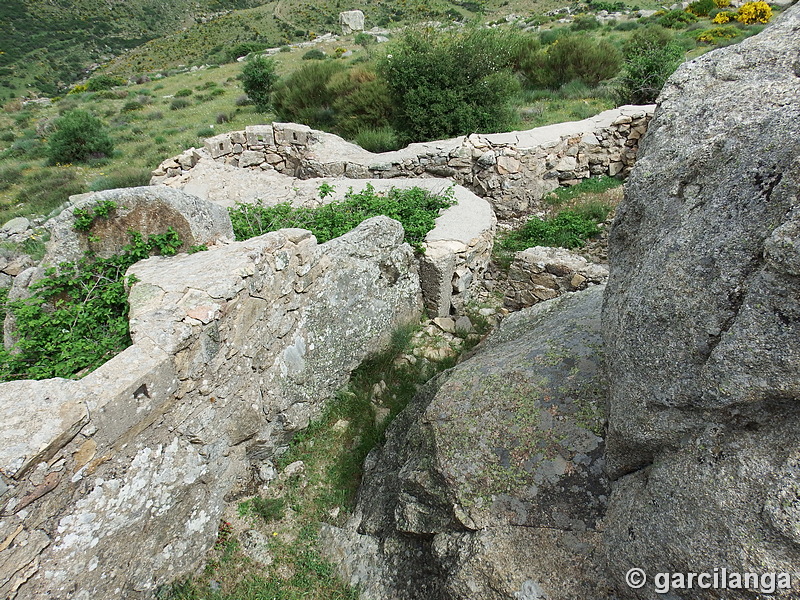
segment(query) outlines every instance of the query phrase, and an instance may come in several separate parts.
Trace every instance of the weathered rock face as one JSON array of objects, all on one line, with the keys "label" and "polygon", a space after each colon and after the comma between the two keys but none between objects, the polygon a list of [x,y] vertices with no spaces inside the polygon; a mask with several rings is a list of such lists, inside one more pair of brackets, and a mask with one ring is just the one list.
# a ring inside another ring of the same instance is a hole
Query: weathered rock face
[{"label": "weathered rock face", "polygon": [[[221,239],[233,239],[232,227],[227,212],[222,207],[181,191],[162,187],[143,186],[139,187],[109,190],[84,195],[49,223],[51,235],[47,253],[42,262],[49,265],[56,265],[65,261],[74,261],[81,257],[85,251],[90,250],[100,256],[108,256],[117,252],[130,241],[129,231],[136,231],[145,236],[164,233],[169,226],[175,229],[183,242],[181,251],[200,244],[210,245]],[[96,241],[74,229],[76,209],[92,211],[99,202],[115,202],[116,207],[107,218],[96,218],[89,232]]]},{"label": "weathered rock face", "polygon": [[[665,88],[619,208],[610,239],[611,272],[604,310],[604,332],[611,383],[609,431],[607,440],[608,470],[616,481],[607,517],[606,542],[611,575],[620,579],[633,565],[649,571],[712,571],[716,567],[742,572],[796,571],[800,561],[800,475],[797,449],[800,445],[800,176],[800,6],[794,6],[764,32],[737,45],[713,52],[680,67]],[[680,598],[716,598],[720,592],[695,590]],[[729,590],[725,598],[753,598],[755,593]],[[800,588],[776,593],[777,597],[798,597]],[[651,598],[652,587],[646,586],[638,597]]]},{"label": "weathered rock face", "polygon": [[339,15],[339,23],[341,26],[343,35],[349,35],[352,33],[364,30],[364,13],[360,10],[343,11]]},{"label": "weathered rock face", "polygon": [[384,449],[368,458],[357,509],[345,529],[327,528],[323,536],[328,553],[340,566],[345,579],[362,588],[364,598],[467,599],[533,598],[564,599],[604,597],[604,576],[594,568],[599,535],[596,524],[606,505],[607,483],[603,474],[602,402],[606,389],[601,367],[599,320],[602,286],[577,294],[571,294],[509,316],[471,358],[429,384],[391,426]]},{"label": "weathered rock face", "polygon": [[282,230],[239,243],[221,244],[207,252],[141,261],[129,270],[139,278],[130,291],[132,346],[80,381],[55,380],[0,383],[0,542],[7,546],[0,555],[0,596],[26,599],[151,598],[155,589],[193,571],[214,541],[226,499],[246,491],[259,467],[313,418],[369,352],[376,351],[399,325],[420,318],[421,301],[416,263],[399,224],[383,216],[366,221],[350,233],[321,246],[304,230]]}]

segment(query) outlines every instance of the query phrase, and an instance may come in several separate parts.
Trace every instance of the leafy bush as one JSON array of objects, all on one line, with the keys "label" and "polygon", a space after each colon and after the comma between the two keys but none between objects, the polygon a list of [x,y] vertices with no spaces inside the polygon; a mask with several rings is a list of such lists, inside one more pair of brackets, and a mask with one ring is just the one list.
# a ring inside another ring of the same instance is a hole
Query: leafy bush
[{"label": "leafy bush", "polygon": [[759,23],[764,24],[769,22],[772,16],[772,7],[762,0],[754,2],[748,2],[744,4],[738,9],[737,20],[744,24],[755,24]]},{"label": "leafy bush", "polygon": [[656,25],[651,25],[633,33],[623,48],[624,70],[620,82],[619,93],[621,102],[625,103],[642,104],[651,103],[655,101],[668,77],[673,73],[683,59],[683,50],[672,38],[671,33]]},{"label": "leafy bush", "polygon": [[302,56],[302,60],[323,60],[326,58],[326,54],[320,49],[315,48],[308,51]]},{"label": "leafy bush", "polygon": [[130,344],[125,272],[131,265],[153,253],[175,254],[181,243],[176,232],[170,228],[165,234],[150,236],[146,241],[140,233],[131,232],[131,243],[124,247],[120,254],[104,259],[88,254],[75,263],[62,263],[58,269],[48,269],[42,279],[31,287],[32,297],[8,302],[6,307],[15,317],[18,340],[11,352],[0,348],[0,379],[41,379],[53,377],[74,377],[97,367]]},{"label": "leafy bush", "polygon": [[532,218],[521,228],[512,232],[500,241],[500,248],[508,252],[520,251],[535,246],[561,247],[569,249],[579,248],[585,245],[586,240],[599,234],[600,230],[596,222],[571,210],[560,211],[555,217],[543,220],[537,217]]},{"label": "leafy bush", "polygon": [[144,107],[140,102],[134,101],[126,102],[120,110],[121,113],[128,112],[137,111],[143,109]]},{"label": "leafy bush", "polygon": [[614,26],[614,29],[620,31],[632,31],[639,28],[640,24],[636,21],[621,21]]},{"label": "leafy bush", "polygon": [[263,112],[268,110],[270,106],[270,99],[274,86],[278,80],[274,60],[258,56],[246,62],[241,73],[243,89],[252,101],[259,112]]},{"label": "leafy bush", "polygon": [[101,74],[89,79],[86,84],[86,89],[89,91],[95,91],[108,90],[116,86],[123,85],[127,82],[119,77]]},{"label": "leafy bush", "polygon": [[113,151],[113,143],[102,123],[96,118],[87,112],[80,110],[74,110],[66,113],[55,121],[54,126],[55,130],[49,140],[47,151],[48,157],[52,163],[61,163],[84,162],[92,158],[110,156]]},{"label": "leafy bush", "polygon": [[659,18],[658,23],[663,27],[674,29],[680,29],[691,23],[697,22],[697,17],[693,14],[680,9],[676,9],[666,13]]},{"label": "leafy bush", "polygon": [[346,67],[340,62],[326,61],[307,64],[283,79],[276,85],[272,100],[274,110],[279,120],[303,123],[315,128],[330,130],[336,123],[333,107],[334,98],[328,90],[328,84],[334,75],[343,71]]},{"label": "leafy bush", "polygon": [[354,39],[354,43],[362,46],[365,48],[376,43],[376,38],[372,34],[361,32],[356,34]]},{"label": "leafy bush", "polygon": [[601,23],[592,15],[581,15],[576,17],[568,28],[573,31],[587,31],[597,29],[601,27]]},{"label": "leafy bush", "polygon": [[335,122],[334,132],[350,139],[362,130],[387,130],[392,118],[393,106],[386,82],[374,72],[361,65],[348,70],[338,72],[332,75],[327,85],[327,91],[333,99],[331,106],[334,112]]},{"label": "leafy bush", "polygon": [[722,40],[727,40],[735,38],[741,33],[739,29],[731,24],[723,26],[707,29],[698,33],[696,37],[698,41],[711,44],[715,44]]},{"label": "leafy bush", "polygon": [[395,106],[393,121],[395,128],[405,142],[438,139],[476,132],[505,131],[516,123],[516,114],[512,102],[519,90],[519,82],[510,70],[517,58],[519,41],[517,36],[497,30],[471,29],[456,33],[409,32],[396,44],[378,67],[388,84]]},{"label": "leafy bush", "polygon": [[204,127],[204,128],[198,130],[196,134],[198,138],[206,138],[214,136],[216,132],[212,128],[208,127]]},{"label": "leafy bush", "polygon": [[622,62],[622,56],[617,48],[605,40],[596,40],[584,35],[572,34],[562,37],[545,48],[533,48],[520,62],[520,70],[530,86],[556,89],[574,80],[578,80],[590,86],[595,86],[601,81],[612,78],[619,72]]},{"label": "leafy bush", "polygon": [[427,233],[432,230],[440,210],[454,204],[451,192],[442,196],[436,196],[419,188],[401,190],[393,188],[384,195],[375,192],[370,184],[360,193],[349,192],[342,201],[332,203],[315,208],[293,207],[287,203],[269,207],[258,204],[237,204],[235,208],[229,210],[236,239],[242,240],[280,229],[296,227],[311,230],[320,244],[346,233],[368,218],[379,215],[384,215],[401,222],[405,231],[405,241],[419,249]]},{"label": "leafy bush", "polygon": [[170,110],[179,110],[188,107],[191,103],[187,100],[183,98],[177,98],[172,100],[170,104]]},{"label": "leafy bush", "polygon": [[185,88],[180,90],[179,90],[173,95],[176,97],[186,97],[190,96],[194,93],[191,89]]},{"label": "leafy bush", "polygon": [[390,151],[400,149],[400,145],[397,134],[392,128],[388,127],[374,128],[369,127],[361,130],[356,134],[354,142],[366,150],[377,153]]},{"label": "leafy bush", "polygon": [[704,17],[708,16],[710,11],[714,10],[717,6],[715,0],[695,0],[694,2],[690,3],[686,10],[698,17]]}]

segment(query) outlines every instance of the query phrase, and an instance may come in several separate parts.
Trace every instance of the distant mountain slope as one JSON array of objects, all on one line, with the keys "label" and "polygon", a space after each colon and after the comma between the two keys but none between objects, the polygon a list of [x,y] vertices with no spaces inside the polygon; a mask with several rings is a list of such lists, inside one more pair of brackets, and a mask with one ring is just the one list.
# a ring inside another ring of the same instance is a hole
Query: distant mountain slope
[{"label": "distant mountain slope", "polygon": [[66,83],[76,80],[91,62],[110,58],[147,41],[220,15],[227,11],[262,5],[265,0],[3,0],[0,4],[0,80],[7,98],[10,89],[19,91],[32,87],[46,94],[56,93],[59,83]]}]

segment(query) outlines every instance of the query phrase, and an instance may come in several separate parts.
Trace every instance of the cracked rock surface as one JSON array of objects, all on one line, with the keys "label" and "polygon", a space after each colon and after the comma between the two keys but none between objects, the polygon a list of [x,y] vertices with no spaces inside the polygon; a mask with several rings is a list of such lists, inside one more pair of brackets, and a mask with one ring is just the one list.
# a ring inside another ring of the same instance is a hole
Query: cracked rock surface
[{"label": "cracked rock surface", "polygon": [[[627,186],[610,237],[611,270],[604,306],[604,333],[611,384],[607,466],[614,483],[605,534],[610,574],[621,579],[633,565],[649,571],[711,571],[716,567],[739,570],[796,572],[800,561],[800,481],[797,452],[800,443],[800,281],[798,277],[798,190],[800,183],[800,6],[794,6],[762,33],[739,44],[710,53],[681,66],[666,85]],[[717,598],[719,592],[694,590],[684,598]],[[752,593],[730,590],[726,598],[753,598]],[[776,597],[798,597],[797,589],[777,592]]]}]

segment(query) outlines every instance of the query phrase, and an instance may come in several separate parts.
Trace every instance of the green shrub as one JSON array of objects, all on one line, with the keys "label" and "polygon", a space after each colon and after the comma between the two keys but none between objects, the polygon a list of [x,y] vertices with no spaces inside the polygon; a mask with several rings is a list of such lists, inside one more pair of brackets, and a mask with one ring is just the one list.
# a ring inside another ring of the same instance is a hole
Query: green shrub
[{"label": "green shrub", "polygon": [[170,106],[170,110],[179,110],[188,107],[191,103],[187,100],[183,98],[176,98],[171,101]]},{"label": "green shrub", "polygon": [[346,68],[341,62],[326,61],[307,64],[283,79],[276,85],[272,98],[273,108],[279,120],[302,123],[320,129],[330,130],[336,123],[333,107],[335,99],[328,90],[328,85],[332,77]]},{"label": "green shrub", "polygon": [[252,100],[256,108],[260,112],[264,112],[269,109],[271,96],[274,86],[278,80],[278,76],[276,72],[275,63],[272,59],[261,57],[254,57],[246,62],[242,70],[241,76],[243,88],[248,97]]},{"label": "green shrub", "polygon": [[571,249],[584,247],[586,240],[599,234],[600,230],[596,222],[571,210],[566,210],[558,213],[555,217],[544,219],[533,217],[520,229],[512,232],[500,241],[500,248],[508,252],[520,251],[535,246],[560,247]]},{"label": "green shrub", "polygon": [[721,41],[729,40],[741,35],[741,31],[734,25],[725,25],[703,30],[696,35],[696,39],[700,42],[712,44],[716,44]]},{"label": "green shrub", "polygon": [[439,139],[477,132],[505,131],[514,126],[517,116],[512,102],[519,91],[519,84],[511,69],[518,57],[519,36],[498,30],[471,29],[455,33],[407,32],[378,66],[388,84],[395,106],[393,123],[404,142]]},{"label": "green shrub", "polygon": [[227,52],[226,56],[227,62],[234,62],[240,57],[246,56],[252,53],[264,50],[267,46],[266,44],[257,42],[244,42],[236,45]]},{"label": "green shrub", "polygon": [[333,99],[331,106],[334,112],[335,124],[335,132],[349,139],[362,130],[387,130],[392,118],[393,105],[386,82],[374,72],[363,66],[358,66],[347,70],[334,73],[327,84],[327,92]]},{"label": "green shrub", "polygon": [[614,29],[620,31],[632,31],[638,29],[641,25],[636,21],[621,21],[614,26]]},{"label": "green shrub", "polygon": [[180,90],[179,90],[173,95],[176,97],[186,97],[190,96],[194,93],[191,89],[185,88]]},{"label": "green shrub", "polygon": [[323,60],[326,58],[326,54],[320,49],[315,48],[310,50],[303,54],[302,60]]},{"label": "green shrub", "polygon": [[354,42],[355,44],[360,45],[365,48],[376,43],[376,38],[372,34],[361,32],[355,35]]},{"label": "green shrub", "polygon": [[601,23],[592,15],[581,15],[576,17],[568,28],[573,31],[586,31],[598,29],[601,27]]},{"label": "green shrub", "polygon": [[214,129],[209,127],[205,127],[197,131],[197,137],[202,138],[206,138],[214,136],[216,133]]},{"label": "green shrub", "polygon": [[61,163],[84,162],[92,158],[112,156],[113,148],[113,143],[102,123],[96,118],[87,112],[80,110],[74,110],[65,114],[54,122],[54,131],[49,140],[47,153],[51,163]]},{"label": "green shrub", "polygon": [[666,81],[683,60],[683,50],[673,39],[671,33],[656,25],[652,25],[634,32],[623,47],[624,67],[619,84],[619,95],[621,103],[644,104],[654,102]]},{"label": "green shrub", "polygon": [[137,111],[143,109],[144,107],[140,102],[134,101],[126,102],[120,110],[121,113],[128,112]]},{"label": "green shrub", "polygon": [[690,3],[686,10],[696,16],[701,17],[705,17],[709,16],[710,11],[715,10],[717,7],[715,0],[695,0],[694,2]]},{"label": "green shrub", "polygon": [[237,204],[235,208],[229,210],[236,239],[243,240],[283,228],[301,228],[310,230],[317,238],[318,242],[322,243],[346,233],[368,218],[379,215],[384,215],[399,221],[405,230],[405,241],[419,249],[427,233],[432,230],[440,210],[454,204],[451,192],[442,196],[437,196],[419,188],[413,188],[401,190],[393,188],[385,194],[376,193],[370,184],[360,193],[349,192],[342,201],[334,202],[315,208],[293,207],[287,203],[269,207],[258,204]]},{"label": "green shrub", "polygon": [[397,134],[392,128],[388,127],[374,128],[369,127],[361,130],[356,134],[354,142],[366,150],[378,153],[396,150],[401,147],[398,138]]},{"label": "green shrub", "polygon": [[697,17],[691,13],[678,9],[668,12],[659,18],[658,24],[664,27],[674,29],[679,29],[683,28],[687,25],[697,21]]},{"label": "green shrub", "polygon": [[578,80],[590,86],[595,86],[602,81],[614,77],[619,71],[622,64],[622,56],[615,46],[603,40],[596,40],[581,34],[571,34],[562,37],[545,48],[531,48],[531,52],[520,61],[520,70],[530,86],[556,89],[574,80]]},{"label": "green shrub", "polygon": [[127,82],[119,77],[101,74],[102,75],[97,75],[89,79],[86,84],[86,90],[96,92],[104,90],[108,90],[116,86],[123,85]]},{"label": "green shrub", "polygon": [[63,262],[58,269],[49,268],[42,279],[31,287],[32,297],[8,302],[5,308],[14,314],[18,339],[12,351],[0,348],[0,380],[23,379],[41,379],[55,377],[74,377],[99,366],[130,344],[128,325],[128,308],[125,272],[132,264],[154,253],[175,254],[181,243],[176,232],[170,228],[166,234],[150,236],[146,241],[141,234],[131,233],[131,243],[124,247],[120,254],[104,259],[88,254],[74,263]]}]

